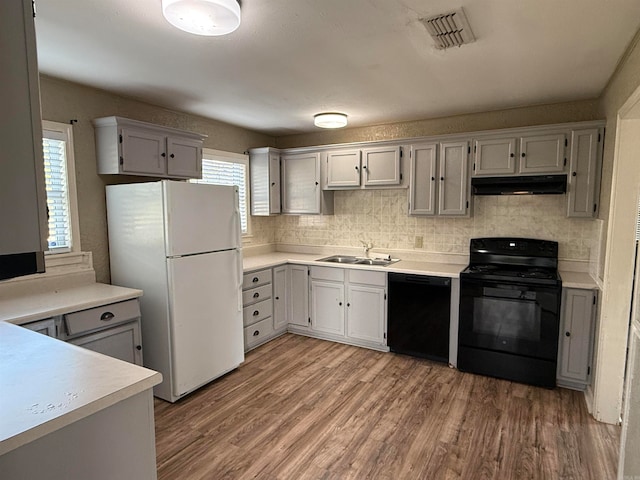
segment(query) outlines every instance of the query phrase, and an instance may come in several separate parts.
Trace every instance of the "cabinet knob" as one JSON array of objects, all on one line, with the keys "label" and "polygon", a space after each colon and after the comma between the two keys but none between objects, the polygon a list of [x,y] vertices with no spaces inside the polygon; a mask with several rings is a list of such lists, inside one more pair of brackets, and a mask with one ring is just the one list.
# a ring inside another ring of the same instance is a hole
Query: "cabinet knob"
[{"label": "cabinet knob", "polygon": [[435,177],[432,176],[431,179],[433,181],[435,181]]},{"label": "cabinet knob", "polygon": [[444,177],[443,176],[439,178],[441,179],[439,180],[444,181]]},{"label": "cabinet knob", "polygon": [[578,173],[574,171],[573,173],[572,171],[572,175],[574,178],[577,174]]},{"label": "cabinet knob", "polygon": [[164,152],[162,152],[161,155],[161,157],[164,157],[162,158],[166,157],[166,153]]},{"label": "cabinet knob", "polygon": [[571,335],[569,331],[567,331],[566,333],[565,331],[565,336],[567,337],[571,337],[569,336]]},{"label": "cabinet knob", "polygon": [[170,158],[175,158],[175,156],[172,152],[172,154],[170,154]]},{"label": "cabinet knob", "polygon": [[115,316],[112,312],[105,312],[100,316],[100,320],[103,321],[108,321],[112,320]]},{"label": "cabinet knob", "polygon": [[277,297],[276,295],[275,300],[279,300],[280,299],[278,295]]},{"label": "cabinet knob", "polygon": [[137,350],[141,350],[142,348],[142,346],[141,345],[137,345],[136,348]]},{"label": "cabinet knob", "polygon": [[253,298],[257,298],[261,295],[257,292],[256,292],[253,294]]},{"label": "cabinet knob", "polygon": [[359,169],[359,168],[356,164],[355,169],[357,172]]},{"label": "cabinet knob", "polygon": [[521,154],[521,158],[522,156],[523,158],[526,156],[525,152],[522,152]]},{"label": "cabinet knob", "polygon": [[510,157],[512,158],[516,155],[514,153],[510,153]]},{"label": "cabinet knob", "polygon": [[276,185],[275,182],[272,182],[271,185],[272,187]]},{"label": "cabinet knob", "polygon": [[347,303],[347,307],[350,307],[350,303]]},{"label": "cabinet knob", "polygon": [[315,184],[316,186],[319,185],[319,182],[316,181]]},{"label": "cabinet knob", "polygon": [[253,283],[255,283],[259,281],[259,278],[258,277],[254,277],[252,280]]},{"label": "cabinet knob", "polygon": [[342,302],[339,302],[339,306],[342,306]]},{"label": "cabinet knob", "polygon": [[257,310],[256,309],[253,313],[253,316],[257,316],[259,315],[259,311]]},{"label": "cabinet knob", "polygon": [[367,169],[367,165],[363,165],[362,167],[363,169]]},{"label": "cabinet knob", "polygon": [[254,336],[259,336],[260,333],[259,330],[257,330],[253,332],[253,336],[256,337]]}]

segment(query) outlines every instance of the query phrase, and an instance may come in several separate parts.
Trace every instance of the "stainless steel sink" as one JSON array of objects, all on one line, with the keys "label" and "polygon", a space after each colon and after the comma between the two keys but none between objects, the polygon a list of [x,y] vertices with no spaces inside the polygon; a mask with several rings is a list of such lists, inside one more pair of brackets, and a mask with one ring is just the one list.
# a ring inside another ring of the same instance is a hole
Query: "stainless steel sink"
[{"label": "stainless steel sink", "polygon": [[323,262],[339,263],[348,264],[363,265],[382,266],[386,266],[399,260],[396,259],[387,260],[385,259],[374,259],[362,257],[342,255],[336,255],[332,256],[326,257],[317,260]]}]

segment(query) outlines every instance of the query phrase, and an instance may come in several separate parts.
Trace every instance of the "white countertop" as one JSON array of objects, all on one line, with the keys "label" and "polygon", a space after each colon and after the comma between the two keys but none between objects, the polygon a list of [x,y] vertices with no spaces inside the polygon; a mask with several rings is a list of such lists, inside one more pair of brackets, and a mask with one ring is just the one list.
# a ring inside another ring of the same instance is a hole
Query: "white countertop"
[{"label": "white countertop", "polygon": [[24,294],[4,297],[0,296],[0,322],[6,322],[21,324],[53,316],[77,311],[139,297],[143,294],[142,290],[128,288],[99,283],[90,283],[83,285],[57,289],[46,292],[34,293],[24,292]]},{"label": "white countertop", "polygon": [[265,254],[244,257],[243,262],[244,271],[251,271],[275,266],[287,263],[298,264],[314,265],[337,268],[361,269],[403,273],[407,273],[458,278],[460,271],[464,269],[466,265],[434,262],[427,262],[403,260],[393,263],[387,266],[378,266],[343,264],[338,264],[318,261],[318,259],[330,256],[325,254],[312,254],[281,252],[274,252]]},{"label": "white countertop", "polygon": [[[362,269],[436,276],[459,278],[459,274],[467,265],[437,262],[428,262],[409,260],[404,260],[385,266],[367,266],[361,265],[339,264],[317,261],[329,255],[325,254],[316,254],[281,252],[273,252],[259,255],[248,256],[243,259],[243,266],[245,272],[282,265],[286,263],[324,266],[328,267]],[[597,288],[597,284],[587,272],[560,271],[563,287],[570,288],[592,289]]]},{"label": "white countertop", "polygon": [[5,322],[0,322],[0,412],[0,451],[1,455],[146,390],[161,382],[162,376],[157,372],[84,349]]}]

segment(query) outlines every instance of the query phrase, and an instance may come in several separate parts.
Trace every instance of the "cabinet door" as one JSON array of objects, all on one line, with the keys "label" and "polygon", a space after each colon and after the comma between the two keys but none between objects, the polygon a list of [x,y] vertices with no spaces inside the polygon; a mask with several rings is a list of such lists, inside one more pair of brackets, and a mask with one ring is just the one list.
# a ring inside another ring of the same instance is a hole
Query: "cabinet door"
[{"label": "cabinet door", "polygon": [[474,155],[473,176],[489,176],[514,174],[516,170],[516,139],[512,137],[508,138],[502,138],[480,139],[475,141],[474,148]]},{"label": "cabinet door", "polygon": [[141,340],[139,322],[135,321],[121,326],[108,329],[93,334],[70,340],[68,342],[108,356],[139,365],[142,365]]},{"label": "cabinet door", "polygon": [[362,184],[365,186],[400,185],[400,165],[401,147],[396,146],[394,147],[389,147],[367,148],[362,150],[362,173],[363,177]]},{"label": "cabinet door", "polygon": [[543,174],[564,172],[565,162],[565,134],[551,134],[545,135],[522,137],[520,141],[520,157],[519,173],[538,173]]},{"label": "cabinet door", "polygon": [[56,338],[56,333],[55,322],[53,318],[45,319],[24,324],[20,325],[20,326],[45,335],[51,337]]},{"label": "cabinet door", "polygon": [[347,336],[355,339],[382,344],[385,344],[385,290],[383,287],[349,284],[347,292]]},{"label": "cabinet door", "polygon": [[346,187],[360,187],[360,158],[361,154],[360,150],[342,150],[342,151],[327,152],[327,188]]},{"label": "cabinet door", "polygon": [[344,336],[344,284],[336,282],[331,282],[311,279],[311,309],[312,329],[316,331],[335,335]]},{"label": "cabinet door", "polygon": [[320,214],[320,162],[318,153],[307,153],[303,154],[286,155],[282,156],[282,161],[281,165],[282,169],[282,212],[292,214]]},{"label": "cabinet door", "polygon": [[202,141],[187,138],[173,137],[167,137],[167,173],[169,177],[192,178],[202,178]]},{"label": "cabinet door", "polygon": [[593,319],[593,313],[595,294],[594,290],[564,289],[560,334],[558,377],[571,381],[586,384],[590,373],[591,351]]},{"label": "cabinet door", "polygon": [[436,179],[437,143],[413,145],[411,145],[411,173],[409,193],[409,214],[414,215],[434,215],[436,212],[435,201],[436,203]]},{"label": "cabinet door", "polygon": [[288,323],[300,327],[308,327],[310,322],[309,311],[309,284],[308,267],[304,265],[288,265],[287,291]]},{"label": "cabinet door", "polygon": [[275,330],[281,330],[286,328],[288,322],[287,315],[287,287],[286,283],[287,271],[287,266],[283,266],[273,268],[273,325]]},{"label": "cabinet door", "polygon": [[568,179],[568,217],[593,217],[597,210],[597,204],[595,198],[597,190],[597,182],[599,177],[598,166],[599,140],[599,132],[596,128],[573,131],[571,138],[570,173]]},{"label": "cabinet door", "polygon": [[446,142],[440,144],[439,177],[438,215],[466,215],[467,209],[467,174],[468,142]]},{"label": "cabinet door", "polygon": [[[34,18],[32,1],[0,1],[0,20],[2,24],[0,31],[0,68],[2,72],[2,87],[0,91],[0,100],[4,120],[0,132],[0,143],[2,150],[0,165],[0,216],[3,220],[3,227],[0,231],[0,254],[14,254],[40,252],[36,257],[38,272],[44,272],[44,256],[42,252],[47,250],[47,214],[42,139],[42,127]],[[0,276],[7,278],[4,270]]]},{"label": "cabinet door", "polygon": [[269,154],[268,166],[269,172],[269,214],[279,214],[281,210],[281,198],[280,157],[279,153],[271,152]]},{"label": "cabinet door", "polygon": [[121,164],[123,173],[147,175],[153,175],[164,176],[166,173],[166,137],[156,133],[128,127],[123,127],[121,131]]}]

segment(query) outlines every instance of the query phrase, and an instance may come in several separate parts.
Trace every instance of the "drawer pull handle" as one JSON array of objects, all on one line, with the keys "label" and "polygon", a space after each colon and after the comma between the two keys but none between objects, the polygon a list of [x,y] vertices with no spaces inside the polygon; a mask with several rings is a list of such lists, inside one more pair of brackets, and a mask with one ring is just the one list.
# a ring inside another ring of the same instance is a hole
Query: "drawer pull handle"
[{"label": "drawer pull handle", "polygon": [[257,331],[254,331],[253,336],[256,337],[254,336],[259,336],[260,333],[259,330],[255,330]]},{"label": "drawer pull handle", "polygon": [[257,292],[256,292],[253,294],[253,298],[257,298],[261,295]]},{"label": "drawer pull handle", "polygon": [[103,321],[108,321],[112,320],[115,316],[113,313],[108,311],[109,312],[105,312],[100,316],[100,320]]},{"label": "drawer pull handle", "polygon": [[253,277],[252,282],[255,283],[259,281],[259,278],[257,277]]},{"label": "drawer pull handle", "polygon": [[253,316],[257,316],[259,315],[259,311],[257,310],[256,309],[253,313]]}]

